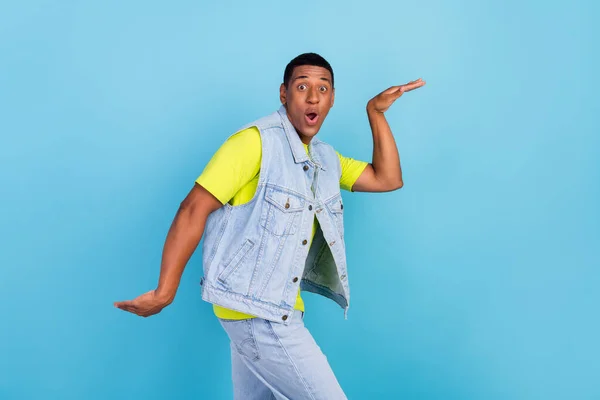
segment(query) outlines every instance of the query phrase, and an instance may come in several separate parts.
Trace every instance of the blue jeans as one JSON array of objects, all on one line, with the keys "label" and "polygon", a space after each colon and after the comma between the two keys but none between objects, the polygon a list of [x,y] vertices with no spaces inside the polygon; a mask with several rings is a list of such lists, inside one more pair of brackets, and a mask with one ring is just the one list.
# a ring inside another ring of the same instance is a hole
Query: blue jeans
[{"label": "blue jeans", "polygon": [[307,399],[314,400],[323,399],[330,400],[347,399],[336,378],[325,356],[305,326],[303,320],[303,313],[297,311],[293,313],[291,324],[287,326],[258,318],[235,321],[219,319],[231,342],[233,390],[235,400],[262,400]]}]

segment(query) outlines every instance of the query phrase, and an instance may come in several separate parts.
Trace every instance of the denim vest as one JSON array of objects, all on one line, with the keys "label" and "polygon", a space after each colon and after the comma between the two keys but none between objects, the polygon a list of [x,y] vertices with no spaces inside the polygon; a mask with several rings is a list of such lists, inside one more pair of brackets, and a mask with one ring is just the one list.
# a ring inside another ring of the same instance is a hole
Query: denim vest
[{"label": "denim vest", "polygon": [[[242,128],[257,127],[261,134],[262,154],[259,180],[255,195],[250,202],[236,206],[226,204],[209,215],[204,232],[203,259],[202,298],[207,302],[276,322],[287,324],[291,321],[299,287],[303,290],[319,294],[335,301],[347,312],[349,304],[349,291],[344,240],[343,209],[340,187],[341,166],[335,150],[329,145],[314,138],[309,146],[310,159],[283,106],[279,110]],[[311,246],[311,236],[315,216],[320,223]]]}]

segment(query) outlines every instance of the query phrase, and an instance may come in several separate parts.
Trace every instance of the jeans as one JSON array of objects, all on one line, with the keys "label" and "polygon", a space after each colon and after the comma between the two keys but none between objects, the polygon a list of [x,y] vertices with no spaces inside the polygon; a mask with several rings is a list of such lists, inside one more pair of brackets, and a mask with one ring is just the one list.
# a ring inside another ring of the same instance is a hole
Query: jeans
[{"label": "jeans", "polygon": [[278,400],[291,399],[330,400],[347,399],[336,378],[325,356],[305,326],[303,320],[303,313],[295,311],[289,325],[275,323],[259,318],[240,320],[219,320],[231,340],[232,373],[234,400]]}]

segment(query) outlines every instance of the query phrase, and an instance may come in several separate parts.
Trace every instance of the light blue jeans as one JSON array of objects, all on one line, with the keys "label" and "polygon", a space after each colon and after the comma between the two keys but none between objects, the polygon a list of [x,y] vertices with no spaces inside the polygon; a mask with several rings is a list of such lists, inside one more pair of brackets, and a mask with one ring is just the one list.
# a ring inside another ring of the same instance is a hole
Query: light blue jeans
[{"label": "light blue jeans", "polygon": [[231,341],[232,372],[234,400],[283,400],[291,399],[330,400],[347,399],[336,378],[325,356],[305,326],[303,320],[303,313],[297,311],[293,313],[291,324],[287,326],[258,318],[235,321],[219,319]]}]

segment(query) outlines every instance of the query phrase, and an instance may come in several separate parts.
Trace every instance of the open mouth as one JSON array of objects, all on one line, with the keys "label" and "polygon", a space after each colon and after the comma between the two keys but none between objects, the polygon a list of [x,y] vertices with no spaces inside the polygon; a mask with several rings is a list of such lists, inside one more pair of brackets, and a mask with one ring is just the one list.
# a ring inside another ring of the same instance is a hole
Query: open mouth
[{"label": "open mouth", "polygon": [[308,125],[316,125],[318,121],[319,117],[320,116],[316,113],[313,112],[305,114],[305,118],[307,122]]}]

